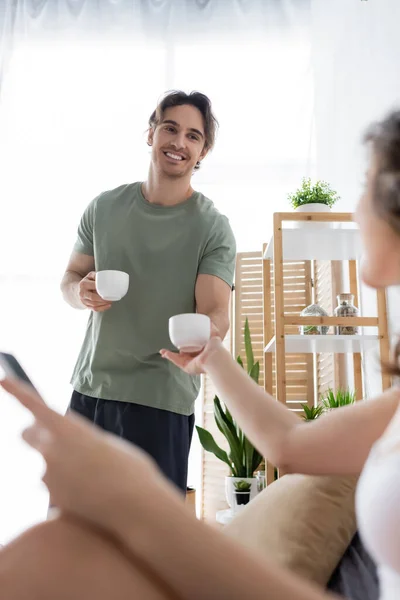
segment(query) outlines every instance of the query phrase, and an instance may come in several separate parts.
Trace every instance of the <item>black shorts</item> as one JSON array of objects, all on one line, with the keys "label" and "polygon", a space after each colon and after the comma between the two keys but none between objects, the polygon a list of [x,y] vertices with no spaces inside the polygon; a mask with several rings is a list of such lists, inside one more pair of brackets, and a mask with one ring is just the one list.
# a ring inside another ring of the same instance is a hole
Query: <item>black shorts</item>
[{"label": "black shorts", "polygon": [[186,416],[159,409],[131,403],[93,398],[74,391],[72,395],[69,410],[75,411],[103,429],[138,446],[152,456],[166,477],[186,493],[187,484],[188,460],[194,425],[194,415]]}]

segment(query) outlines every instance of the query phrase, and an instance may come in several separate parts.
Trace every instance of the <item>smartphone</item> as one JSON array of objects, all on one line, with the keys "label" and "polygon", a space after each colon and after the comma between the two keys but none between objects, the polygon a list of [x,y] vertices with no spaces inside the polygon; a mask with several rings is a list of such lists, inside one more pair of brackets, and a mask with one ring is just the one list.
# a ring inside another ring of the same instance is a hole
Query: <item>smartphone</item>
[{"label": "smartphone", "polygon": [[20,379],[26,383],[30,384],[35,390],[35,387],[26,373],[16,358],[11,354],[0,352],[0,365],[3,369],[5,373],[8,377]]}]

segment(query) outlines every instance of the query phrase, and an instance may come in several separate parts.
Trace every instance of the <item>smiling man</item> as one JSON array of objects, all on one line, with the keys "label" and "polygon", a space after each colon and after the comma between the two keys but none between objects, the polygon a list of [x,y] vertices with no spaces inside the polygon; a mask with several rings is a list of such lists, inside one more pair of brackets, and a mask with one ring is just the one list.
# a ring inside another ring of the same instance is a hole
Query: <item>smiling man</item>
[{"label": "smiling man", "polygon": [[[211,201],[191,187],[192,176],[214,144],[217,126],[208,97],[199,93],[172,92],[166,95],[149,118],[148,144],[153,149],[147,181],[124,185],[101,194],[89,204],[80,222],[77,239],[61,285],[64,298],[74,308],[91,310],[86,334],[72,377],[73,393],[69,407],[104,429],[134,443],[153,456],[164,474],[182,490],[186,491],[188,458],[194,424],[194,403],[199,391],[199,377],[186,374],[160,356],[160,348],[172,348],[168,333],[168,320],[171,315],[196,311],[211,316],[212,333],[224,338],[229,326],[229,304],[235,265],[235,240],[226,217],[219,213]],[[127,295],[117,303],[105,302],[96,292],[95,271],[114,269],[129,272],[130,284]]]}]

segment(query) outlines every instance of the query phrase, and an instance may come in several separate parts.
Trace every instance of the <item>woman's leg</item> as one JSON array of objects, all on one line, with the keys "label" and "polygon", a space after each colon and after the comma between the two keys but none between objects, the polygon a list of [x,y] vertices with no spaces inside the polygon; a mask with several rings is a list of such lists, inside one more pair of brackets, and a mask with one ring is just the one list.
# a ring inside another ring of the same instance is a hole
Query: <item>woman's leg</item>
[{"label": "woman's leg", "polygon": [[111,600],[171,600],[172,596],[159,582],[153,580],[151,575],[126,556],[111,542],[100,534],[75,521],[60,517],[30,529],[0,551],[0,596],[6,600]]},{"label": "woman's leg", "polygon": [[[33,545],[34,559],[40,563],[29,570],[29,577],[44,590],[49,588],[48,579],[53,576],[51,593],[22,596],[8,594],[7,600],[53,600],[55,593],[58,600],[87,600],[87,593],[98,600],[111,597],[116,600],[144,599],[161,600],[164,587],[155,583],[161,580],[174,590],[177,597],[187,600],[201,600],[218,596],[219,600],[266,600],[326,600],[333,597],[317,586],[293,575],[274,561],[265,561],[254,551],[248,550],[198,521],[184,507],[182,499],[161,477],[148,457],[136,447],[87,424],[76,416],[63,417],[49,408],[31,387],[16,380],[6,379],[0,385],[15,396],[35,417],[35,423],[24,432],[24,439],[44,456],[47,467],[43,480],[61,510],[86,524],[81,527],[97,527],[113,540],[108,542],[117,552],[116,568],[123,556],[128,557],[124,580],[111,569],[108,554],[96,556],[97,544],[108,539],[100,536],[82,543],[83,553],[76,535],[64,544],[64,537],[69,538],[69,529],[60,536],[61,540],[50,538],[52,545],[45,544],[43,553],[51,566],[44,571],[40,550]],[[14,578],[31,556],[25,550],[23,561],[18,556],[13,571]],[[60,595],[60,585],[76,585],[68,595]],[[0,590],[5,589],[5,582],[0,573]],[[55,559],[51,551],[53,546],[57,549],[61,546]],[[8,577],[7,586],[16,585],[13,578]],[[109,574],[114,578],[111,586],[106,582]],[[131,577],[130,560],[137,579]],[[42,580],[36,583],[37,572],[41,573]],[[154,574],[147,576],[147,568]],[[117,581],[119,598],[115,592]],[[62,568],[58,575],[60,560]]]}]

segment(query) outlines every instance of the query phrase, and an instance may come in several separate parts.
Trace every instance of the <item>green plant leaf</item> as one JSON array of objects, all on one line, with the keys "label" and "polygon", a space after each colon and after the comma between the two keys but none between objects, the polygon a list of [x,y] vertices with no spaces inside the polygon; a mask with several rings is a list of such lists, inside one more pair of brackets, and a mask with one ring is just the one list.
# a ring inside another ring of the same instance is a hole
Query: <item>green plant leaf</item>
[{"label": "green plant leaf", "polygon": [[234,487],[237,491],[244,492],[250,491],[251,487],[251,483],[241,480],[242,481],[234,482]]},{"label": "green plant leaf", "polygon": [[248,319],[246,316],[244,332],[245,350],[246,354],[247,370],[249,374],[253,368],[254,362],[254,356],[252,346],[250,331]]},{"label": "green plant leaf", "polygon": [[260,365],[258,360],[253,366],[249,374],[252,379],[258,384],[259,382],[259,377]]},{"label": "green plant leaf", "polygon": [[260,454],[256,448],[254,448],[253,456],[253,460],[251,469],[253,475],[255,471],[258,470],[261,464],[264,460],[264,457]]},{"label": "green plant leaf", "polygon": [[218,446],[213,437],[208,431],[198,426],[196,426],[200,442],[203,448],[207,451],[212,453],[220,460],[224,462],[232,469],[232,466],[227,454],[223,449]]},{"label": "green plant leaf", "polygon": [[231,463],[233,463],[236,474],[236,476],[241,477],[244,469],[243,460],[243,449],[237,434],[235,426],[230,423],[225,414],[217,396],[214,400],[214,413],[216,424],[226,439],[229,446]]},{"label": "green plant leaf", "polygon": [[311,406],[311,407],[306,404],[300,404],[303,409],[304,413],[302,416],[303,419],[307,421],[316,419],[317,418],[324,412],[324,407],[323,405]]},{"label": "green plant leaf", "polygon": [[253,475],[252,467],[253,463],[253,458],[254,448],[250,441],[249,441],[247,437],[244,436],[243,441],[244,453],[244,457],[246,477],[252,477]]},{"label": "green plant leaf", "polygon": [[321,403],[326,411],[327,410],[337,408],[349,405],[354,404],[356,400],[356,394],[348,389],[338,389],[335,393],[330,387],[325,394],[321,399]]},{"label": "green plant leaf", "polygon": [[295,209],[305,204],[321,203],[331,207],[340,199],[337,193],[330,186],[327,182],[318,180],[313,185],[310,178],[303,178],[301,187],[297,189],[295,193],[287,195],[289,200],[294,210]]},{"label": "green plant leaf", "polygon": [[[222,404],[217,395],[214,398],[214,414],[219,416],[220,420],[229,430],[234,437],[237,436],[236,425],[231,415],[227,409],[223,410]],[[220,429],[223,434],[224,432]]]},{"label": "green plant leaf", "polygon": [[[202,428],[197,427],[199,434],[200,440],[204,449],[214,453],[219,459],[229,465],[233,476],[240,477],[253,477],[254,472],[263,461],[263,457],[246,437],[233,417],[228,409],[224,407],[217,396],[214,397],[214,413],[215,421],[219,430],[223,435],[227,441],[229,448],[229,454],[217,446],[211,434]],[[247,317],[246,319],[244,332],[245,336],[245,345],[248,374],[258,384],[260,368],[259,360],[255,364],[249,325]],[[236,360],[240,366],[244,368],[243,361],[239,355]],[[209,437],[204,435],[208,433]]]},{"label": "green plant leaf", "polygon": [[237,434],[236,425],[231,416],[230,413],[226,414],[223,409],[218,396],[214,396],[214,418],[217,426],[227,441],[229,448],[229,452],[230,464],[232,472],[235,476],[242,476],[242,461],[241,457],[242,453],[241,447],[242,445]]},{"label": "green plant leaf", "polygon": [[225,404],[225,415],[227,419],[233,426],[236,430],[236,425],[232,416],[229,410]]}]

